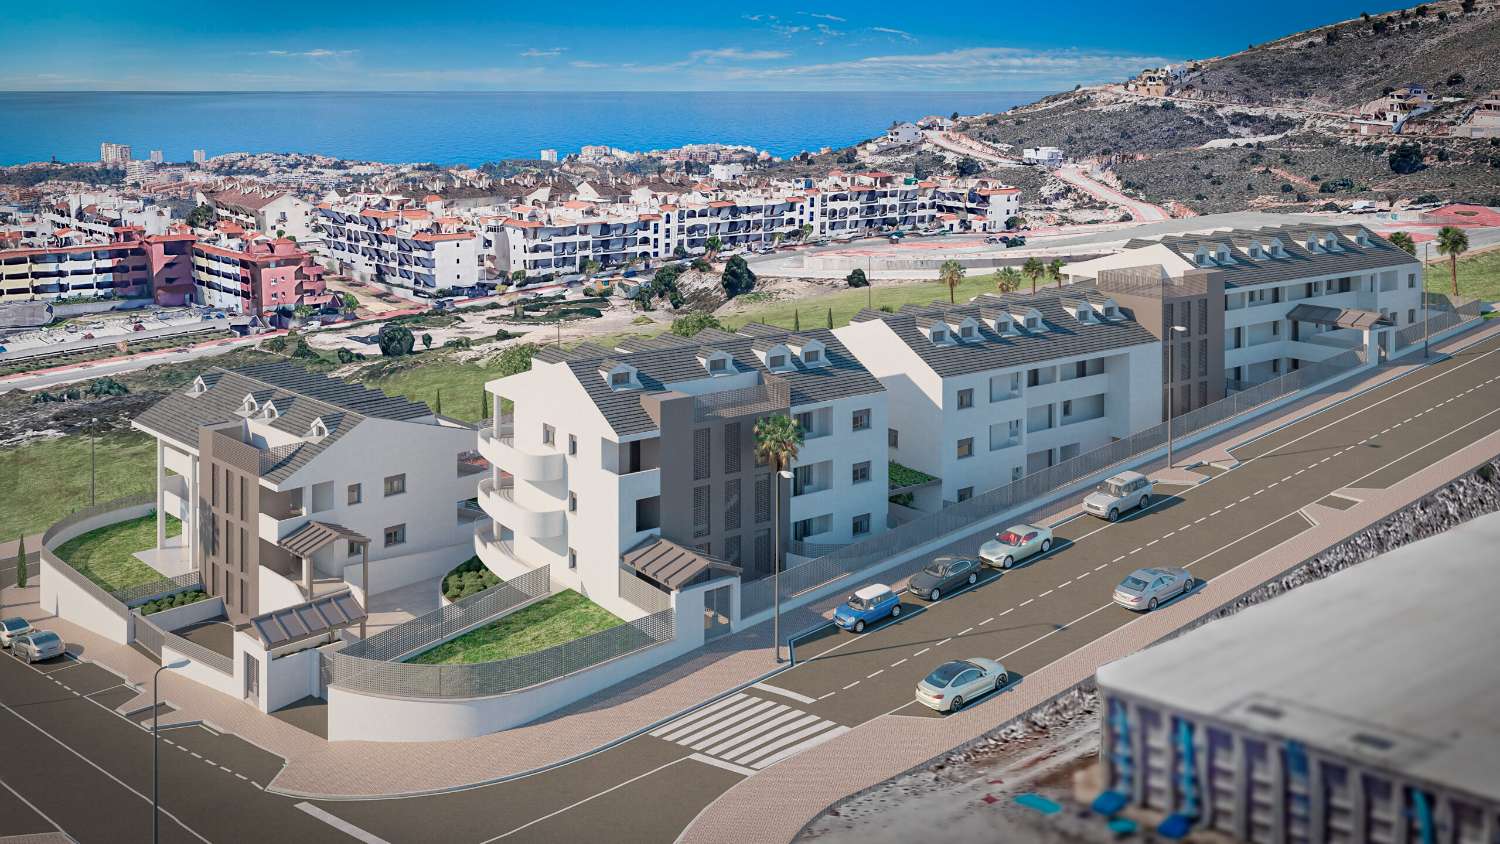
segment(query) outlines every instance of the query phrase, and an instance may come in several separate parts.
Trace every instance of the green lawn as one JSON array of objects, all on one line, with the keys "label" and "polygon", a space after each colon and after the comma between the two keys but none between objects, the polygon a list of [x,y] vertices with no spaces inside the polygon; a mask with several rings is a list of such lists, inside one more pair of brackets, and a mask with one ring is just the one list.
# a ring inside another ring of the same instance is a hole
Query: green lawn
[{"label": "green lawn", "polygon": [[[155,546],[155,515],[147,516],[114,524],[91,531],[68,541],[56,549],[56,555],[105,590],[112,592],[160,579],[162,575],[131,555]],[[168,537],[181,534],[181,522],[168,515],[166,529]]]},{"label": "green lawn", "polygon": [[[1500,298],[1500,250],[1494,250],[1480,254],[1460,258],[1458,262],[1458,287],[1461,295],[1494,301]],[[1452,287],[1451,267],[1447,259],[1430,262],[1426,275],[1427,290],[1438,293],[1451,293]]]},{"label": "green lawn", "polygon": [[461,363],[446,355],[440,356],[434,355],[432,362],[422,362],[420,358],[411,366],[399,370],[388,376],[364,381],[366,386],[425,403],[437,410],[438,392],[441,391],[441,411],[443,415],[471,422],[478,420],[487,400],[483,384],[499,376],[494,369],[471,363]]},{"label": "green lawn", "polygon": [[[90,503],[90,445],[88,436],[68,436],[0,450],[0,538],[13,539],[22,534],[41,532],[63,516]],[[96,443],[97,500],[101,503],[118,497],[151,491],[154,487],[155,465],[154,439],[139,432],[124,432],[101,436]]]},{"label": "green lawn", "polygon": [[[834,293],[792,301],[773,302],[720,320],[731,330],[753,321],[789,328],[794,325],[794,315],[800,313],[800,324],[803,329],[826,328],[828,311],[832,309],[834,327],[845,326],[858,311],[868,306],[879,308],[885,304],[897,309],[906,304],[924,305],[936,300],[948,301],[948,288],[935,280],[929,283],[910,283],[882,286],[878,281],[870,288],[845,289]],[[966,276],[956,290],[954,297],[960,304],[982,293],[997,291],[994,274]],[[1024,288],[1029,291],[1029,281]]]},{"label": "green lawn", "polygon": [[622,624],[622,620],[574,590],[564,590],[507,616],[495,623],[476,629],[410,660],[419,664],[457,664],[495,661],[538,651]]}]

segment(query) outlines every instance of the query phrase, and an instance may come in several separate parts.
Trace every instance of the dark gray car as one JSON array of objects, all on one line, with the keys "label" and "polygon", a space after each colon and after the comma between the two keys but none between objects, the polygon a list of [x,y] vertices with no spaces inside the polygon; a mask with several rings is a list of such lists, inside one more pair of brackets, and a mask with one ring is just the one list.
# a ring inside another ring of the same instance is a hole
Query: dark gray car
[{"label": "dark gray car", "polygon": [[929,601],[937,601],[944,594],[977,582],[980,569],[979,560],[961,557],[943,556],[937,558],[911,577],[908,586],[910,592]]}]

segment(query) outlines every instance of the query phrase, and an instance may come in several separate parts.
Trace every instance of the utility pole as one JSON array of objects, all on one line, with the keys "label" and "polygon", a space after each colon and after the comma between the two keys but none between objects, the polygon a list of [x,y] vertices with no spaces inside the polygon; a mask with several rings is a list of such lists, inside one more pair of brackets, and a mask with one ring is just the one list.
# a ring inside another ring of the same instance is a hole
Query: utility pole
[{"label": "utility pole", "polygon": [[95,443],[97,431],[97,425],[98,419],[95,417],[91,419],[90,428],[90,507],[95,506],[96,502],[96,472]]},{"label": "utility pole", "polygon": [[774,489],[773,494],[774,509],[773,520],[773,640],[776,664],[780,664],[782,660],[780,649],[781,639],[779,630],[780,626],[780,573],[783,566],[783,556],[780,543],[781,490],[783,481],[791,478],[791,472],[780,469],[773,474]]},{"label": "utility pole", "polygon": [[1424,257],[1421,276],[1422,292],[1422,302],[1424,322],[1424,359],[1430,357],[1430,309],[1428,303],[1427,278],[1428,264],[1430,260],[1430,251],[1431,241],[1427,241],[1423,246]]}]

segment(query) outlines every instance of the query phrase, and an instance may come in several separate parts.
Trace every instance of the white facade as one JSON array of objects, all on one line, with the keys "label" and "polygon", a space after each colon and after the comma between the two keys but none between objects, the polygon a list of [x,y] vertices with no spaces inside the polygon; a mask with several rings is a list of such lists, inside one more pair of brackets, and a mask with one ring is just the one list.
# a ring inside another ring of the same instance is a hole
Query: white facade
[{"label": "white facade", "polygon": [[1061,149],[1054,147],[1040,147],[1036,148],[1024,148],[1023,153],[1023,163],[1052,167],[1058,167],[1062,165],[1064,160],[1064,154]]},{"label": "white facade", "polygon": [[555,163],[558,159],[558,153],[556,149],[552,149],[541,149],[539,156],[540,160]]},{"label": "white facade", "polygon": [[902,145],[916,143],[922,139],[922,131],[918,126],[909,122],[903,122],[897,124],[889,129],[886,134],[886,140],[892,144]]},{"label": "white facade", "polygon": [[194,149],[192,152],[192,159],[193,163],[198,164],[206,163],[207,158],[205,149]]},{"label": "white facade", "polygon": [[473,287],[480,279],[479,235],[435,216],[426,208],[341,210],[325,205],[317,206],[318,224],[327,257],[339,272],[379,285],[396,294],[409,298],[434,296],[441,289]]},{"label": "white facade", "polygon": [[121,168],[131,160],[131,147],[127,144],[118,144],[104,141],[101,145],[101,163],[107,167]]}]

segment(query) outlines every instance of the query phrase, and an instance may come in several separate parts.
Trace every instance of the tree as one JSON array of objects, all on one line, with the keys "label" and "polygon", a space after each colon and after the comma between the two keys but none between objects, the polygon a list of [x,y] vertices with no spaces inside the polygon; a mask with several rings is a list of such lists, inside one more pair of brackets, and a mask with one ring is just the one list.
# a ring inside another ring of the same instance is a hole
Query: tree
[{"label": "tree", "polygon": [[526,271],[522,269],[511,271],[510,278],[515,284],[520,284],[526,281],[527,276]]},{"label": "tree", "polygon": [[727,294],[731,299],[744,293],[750,292],[755,287],[756,277],[742,256],[736,255],[730,258],[721,277],[721,282]]},{"label": "tree", "polygon": [[813,234],[814,229],[812,225],[804,223],[799,229],[800,238],[804,241]]},{"label": "tree", "polygon": [[430,333],[424,333],[420,338],[424,349],[430,349],[432,345],[433,339]]},{"label": "tree", "polygon": [[794,309],[794,320],[793,331],[801,331],[800,320],[800,311]]},{"label": "tree", "polygon": [[18,551],[16,559],[16,585],[20,588],[27,588],[29,577],[26,555],[25,540],[24,535],[20,537]]},{"label": "tree", "polygon": [[1392,171],[1403,175],[1413,173],[1423,168],[1423,153],[1420,145],[1410,141],[1404,141],[1389,152],[1388,159],[1389,166]]},{"label": "tree", "polygon": [[960,119],[960,115],[958,111],[954,111],[951,115],[951,120],[955,122]]},{"label": "tree", "polygon": [[1415,243],[1411,235],[1403,231],[1398,231],[1391,234],[1388,239],[1394,245],[1411,255],[1416,255]]},{"label": "tree", "polygon": [[1054,258],[1047,266],[1047,272],[1049,277],[1055,282],[1060,284],[1062,279],[1062,272],[1065,262],[1059,258]]},{"label": "tree", "polygon": [[412,332],[403,325],[388,323],[379,331],[377,343],[383,355],[390,357],[398,357],[410,354],[415,342]]},{"label": "tree", "polygon": [[351,293],[345,292],[338,294],[340,298],[343,308],[351,310],[357,308],[359,303],[357,298]]},{"label": "tree", "polygon": [[1002,294],[1016,292],[1020,287],[1022,276],[1021,272],[1014,267],[1003,267],[996,275],[997,290]]},{"label": "tree", "polygon": [[532,366],[532,359],[539,349],[537,345],[530,343],[522,343],[504,350],[496,359],[496,372],[501,378],[530,370]]},{"label": "tree", "polygon": [[699,313],[690,313],[673,320],[669,329],[672,334],[688,338],[692,337],[701,331],[709,328],[722,329],[722,325],[716,317],[711,314]]},{"label": "tree", "polygon": [[478,418],[482,421],[489,418],[491,410],[491,403],[487,392],[481,387],[480,394],[479,411]]},{"label": "tree", "polygon": [[1026,227],[1029,224],[1025,217],[1018,215],[1014,215],[1007,218],[1005,222],[1006,229],[1012,231]]},{"label": "tree", "polygon": [[831,306],[827,310],[826,328],[830,330],[834,329],[834,323],[832,311]]},{"label": "tree", "polygon": [[[774,523],[779,535],[781,484],[780,473],[786,470],[796,458],[804,441],[804,433],[799,424],[786,414],[778,414],[757,419],[753,429],[755,453],[758,459],[768,463],[772,471]],[[776,603],[773,625],[773,637],[779,661],[780,638],[779,629],[779,572],[782,567],[779,536],[773,546],[773,571],[778,577],[774,584]]]},{"label": "tree", "polygon": [[692,269],[702,272],[710,272],[712,269],[712,265],[708,259],[702,256],[694,258],[690,265]]},{"label": "tree", "polygon": [[944,261],[940,266],[938,280],[949,288],[950,296],[950,304],[956,304],[956,289],[962,281],[965,275],[965,269],[957,260],[951,258]]},{"label": "tree", "polygon": [[723,245],[721,238],[717,235],[712,235],[707,238],[705,242],[705,247],[709,256],[716,256],[718,252],[722,249]]},{"label": "tree", "polygon": [[685,258],[688,256],[688,252],[686,248],[683,244],[679,243],[674,248],[672,254],[674,258],[679,259]]},{"label": "tree", "polygon": [[434,412],[437,416],[442,414],[441,388],[437,388],[436,392],[434,408]]},{"label": "tree", "polygon": [[600,269],[600,265],[598,261],[592,258],[587,258],[579,269],[585,278],[589,278]]},{"label": "tree", "polygon": [[845,279],[849,288],[859,288],[869,286],[869,281],[863,268],[854,268]]},{"label": "tree", "polygon": [[1045,265],[1036,257],[1032,257],[1027,259],[1022,268],[1022,272],[1031,282],[1033,296],[1037,291],[1037,286],[1039,279],[1045,274]]},{"label": "tree", "polygon": [[984,168],[978,161],[969,156],[965,156],[958,162],[957,169],[957,175],[960,177],[970,177],[975,176],[982,172]]},{"label": "tree", "polygon": [[212,207],[206,204],[200,204],[193,209],[186,217],[186,221],[189,226],[193,228],[209,228],[214,224],[215,218],[215,213]]},{"label": "tree", "polygon": [[1445,226],[1437,233],[1437,251],[1442,255],[1448,256],[1450,261],[1451,281],[1452,285],[1451,289],[1452,295],[1456,298],[1459,294],[1457,279],[1457,258],[1469,249],[1469,241],[1467,233],[1463,230],[1452,226]]}]

